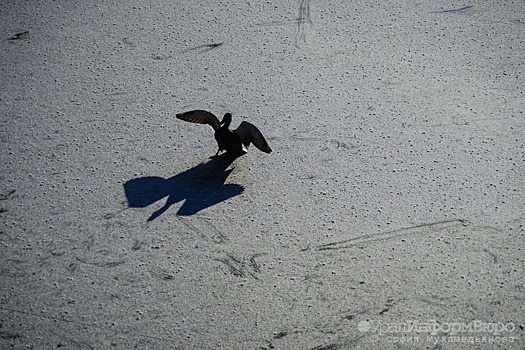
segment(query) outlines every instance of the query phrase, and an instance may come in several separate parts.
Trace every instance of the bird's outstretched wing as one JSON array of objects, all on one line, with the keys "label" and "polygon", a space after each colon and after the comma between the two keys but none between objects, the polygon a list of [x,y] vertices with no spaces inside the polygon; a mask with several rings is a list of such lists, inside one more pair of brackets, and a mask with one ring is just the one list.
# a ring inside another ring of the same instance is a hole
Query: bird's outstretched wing
[{"label": "bird's outstretched wing", "polygon": [[257,127],[250,123],[245,121],[243,121],[240,125],[234,132],[240,137],[242,142],[245,147],[247,147],[252,143],[260,150],[267,153],[271,153],[272,151],[270,147],[262,134]]},{"label": "bird's outstretched wing", "polygon": [[210,125],[216,131],[219,127],[219,121],[217,117],[213,114],[209,112],[202,110],[195,110],[177,114],[176,117],[179,119],[190,122]]}]

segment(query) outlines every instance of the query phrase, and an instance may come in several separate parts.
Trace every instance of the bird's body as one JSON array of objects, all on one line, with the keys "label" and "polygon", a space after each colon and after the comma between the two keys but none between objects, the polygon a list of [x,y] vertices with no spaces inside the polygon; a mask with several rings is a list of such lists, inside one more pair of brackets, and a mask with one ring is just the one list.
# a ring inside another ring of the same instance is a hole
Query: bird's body
[{"label": "bird's body", "polygon": [[223,120],[219,122],[218,118],[213,114],[209,112],[201,110],[195,110],[175,115],[179,119],[190,122],[210,125],[215,131],[214,136],[218,145],[218,151],[216,155],[218,155],[220,151],[224,150],[236,155],[242,155],[246,153],[251,142],[260,150],[267,153],[273,152],[260,131],[253,124],[243,121],[238,128],[234,130],[229,128],[233,116],[229,112],[224,115]]},{"label": "bird's body", "polygon": [[217,142],[219,151],[224,150],[228,152],[235,153],[246,153],[246,149],[242,143],[241,138],[232,130],[228,128],[218,128],[215,133],[214,136]]}]

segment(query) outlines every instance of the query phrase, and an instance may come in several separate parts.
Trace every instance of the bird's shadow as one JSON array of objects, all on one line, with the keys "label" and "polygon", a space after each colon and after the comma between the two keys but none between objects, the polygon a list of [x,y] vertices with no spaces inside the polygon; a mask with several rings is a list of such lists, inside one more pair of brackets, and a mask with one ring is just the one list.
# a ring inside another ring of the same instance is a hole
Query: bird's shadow
[{"label": "bird's shadow", "polygon": [[240,194],[244,192],[244,187],[237,184],[224,184],[227,178],[233,169],[227,169],[238,156],[227,153],[223,154],[167,179],[160,177],[152,176],[136,178],[125,182],[123,186],[129,207],[136,208],[144,208],[164,198],[168,197],[163,207],[151,214],[148,221],[152,221],[161,215],[174,204],[185,200],[176,215],[188,216]]}]

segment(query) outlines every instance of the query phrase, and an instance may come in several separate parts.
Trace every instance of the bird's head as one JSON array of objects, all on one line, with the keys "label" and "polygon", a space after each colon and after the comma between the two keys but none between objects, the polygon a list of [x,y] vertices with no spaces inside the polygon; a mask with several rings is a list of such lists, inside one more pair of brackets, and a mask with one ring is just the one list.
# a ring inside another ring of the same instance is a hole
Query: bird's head
[{"label": "bird's head", "polygon": [[224,125],[225,127],[229,127],[231,123],[232,119],[232,117],[231,113],[226,113],[223,118],[220,124],[220,125]]}]

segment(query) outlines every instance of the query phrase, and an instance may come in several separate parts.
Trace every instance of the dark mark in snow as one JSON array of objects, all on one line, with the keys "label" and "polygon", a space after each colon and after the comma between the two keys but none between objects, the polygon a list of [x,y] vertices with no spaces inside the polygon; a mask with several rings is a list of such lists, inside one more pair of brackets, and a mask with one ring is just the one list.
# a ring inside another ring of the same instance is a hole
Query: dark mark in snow
[{"label": "dark mark in snow", "polygon": [[[345,240],[320,245],[314,248],[320,251],[324,250],[347,249],[355,246],[359,243],[372,242],[390,239],[420,232],[423,230],[429,230],[434,232],[451,227],[460,225],[465,226],[467,225],[467,221],[463,219],[453,219],[449,220],[439,221],[428,223],[424,223],[417,225],[398,229],[376,234],[365,235]],[[306,251],[311,248],[304,248],[300,251]]]},{"label": "dark mark in snow", "polygon": [[308,24],[312,24],[310,12],[310,0],[301,0],[299,7],[299,14],[297,20],[296,18],[297,24],[297,31],[295,39],[295,47],[300,48],[299,42],[306,44],[306,40],[305,25]]},{"label": "dark mark in snow", "polygon": [[183,53],[185,53],[191,51],[200,50],[200,53],[204,53],[220,47],[225,43],[221,42],[219,43],[207,44],[201,45],[191,48],[184,50]]},{"label": "dark mark in snow", "polygon": [[101,267],[107,267],[109,268],[117,266],[123,264],[124,262],[123,260],[119,261],[99,262],[91,262],[77,257],[76,260],[78,260],[80,262],[90,265]]},{"label": "dark mark in snow", "polygon": [[461,8],[455,9],[445,10],[437,11],[433,11],[429,13],[444,13],[459,12],[463,12],[471,8],[473,8],[473,5],[469,5],[471,6],[466,6]]},{"label": "dark mark in snow", "polygon": [[23,40],[28,38],[29,36],[29,31],[24,31],[22,32],[17,33],[12,37],[7,40],[15,41],[13,40]]},{"label": "dark mark in snow", "polygon": [[10,198],[16,191],[17,190],[12,190],[10,191],[6,194],[1,194],[0,196],[0,200],[6,200]]}]

